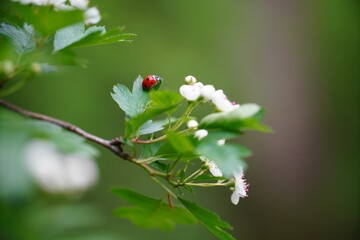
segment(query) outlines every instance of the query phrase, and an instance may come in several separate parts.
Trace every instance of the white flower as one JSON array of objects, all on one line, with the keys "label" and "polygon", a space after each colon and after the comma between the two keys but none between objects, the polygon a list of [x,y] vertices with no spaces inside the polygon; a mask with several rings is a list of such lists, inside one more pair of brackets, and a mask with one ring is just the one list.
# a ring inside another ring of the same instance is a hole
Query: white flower
[{"label": "white flower", "polygon": [[195,135],[195,139],[196,137],[199,141],[200,140],[204,138],[208,135],[208,131],[203,129],[199,129],[201,130],[197,130],[194,135]]},{"label": "white flower", "polygon": [[189,120],[187,123],[187,127],[190,128],[194,128],[198,127],[199,124],[198,123],[196,120]]},{"label": "white flower", "polygon": [[239,104],[233,103],[228,100],[226,96],[223,92],[223,90],[217,90],[212,96],[212,101],[219,110],[223,112],[227,112],[231,111],[240,107]]},{"label": "white flower", "polygon": [[189,75],[185,77],[185,82],[188,84],[194,84],[198,81],[197,80],[194,76],[190,75]]},{"label": "white flower", "polygon": [[203,86],[204,85],[200,82],[199,82],[192,85],[182,85],[179,90],[180,94],[186,99],[189,101],[195,101],[199,98],[201,94],[201,90]]},{"label": "white flower", "polygon": [[235,187],[234,191],[231,196],[231,202],[235,205],[237,205],[239,201],[240,198],[243,198],[248,196],[247,194],[249,186],[249,184],[247,184],[245,178],[244,179],[244,174],[242,169],[241,169],[238,171],[234,172],[233,177],[234,175],[235,183]]},{"label": "white flower", "polygon": [[248,103],[246,104],[241,104],[237,112],[240,114],[241,118],[246,118],[251,117],[260,111],[260,106],[256,104],[252,103]]},{"label": "white flower", "polygon": [[222,171],[220,170],[215,162],[208,159],[204,156],[200,156],[201,162],[202,160],[207,167],[208,167],[211,174],[216,177],[222,177],[223,175]]},{"label": "white flower", "polygon": [[213,85],[206,85],[204,86],[203,86],[201,90],[201,94],[204,98],[204,100],[209,101],[207,100],[211,100],[214,93],[215,93],[215,89]]},{"label": "white flower", "polygon": [[101,19],[100,13],[97,7],[90,7],[92,8],[88,8],[84,13],[84,19],[85,24],[97,24]]},{"label": "white flower", "polygon": [[57,151],[54,145],[46,141],[37,140],[30,142],[25,151],[25,157],[26,165],[31,175],[41,188],[50,193],[70,193],[81,192],[92,186],[98,180],[98,170],[93,160],[86,156],[77,153],[64,155]]},{"label": "white flower", "polygon": [[89,3],[89,0],[70,0],[70,5],[74,7],[80,9],[84,9],[82,10],[86,9]]},{"label": "white flower", "polygon": [[217,141],[217,145],[221,146],[225,144],[225,139],[221,139]]}]

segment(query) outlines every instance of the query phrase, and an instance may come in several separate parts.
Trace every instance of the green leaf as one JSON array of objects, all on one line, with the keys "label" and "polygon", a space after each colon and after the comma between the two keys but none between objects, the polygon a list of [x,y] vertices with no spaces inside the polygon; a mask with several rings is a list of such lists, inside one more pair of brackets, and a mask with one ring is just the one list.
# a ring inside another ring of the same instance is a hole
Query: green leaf
[{"label": "green leaf", "polygon": [[194,151],[194,147],[189,137],[184,136],[184,135],[173,132],[170,132],[166,135],[169,142],[176,151],[180,154],[192,153]]},{"label": "green leaf", "polygon": [[246,164],[242,159],[250,155],[250,151],[246,147],[236,144],[227,144],[220,146],[215,142],[212,141],[212,139],[207,140],[207,137],[206,137],[200,141],[196,147],[197,154],[204,156],[210,160],[214,161],[222,172],[225,177],[232,177],[234,171],[241,168],[246,168]]},{"label": "green leaf", "polygon": [[70,11],[55,11],[52,6],[27,6],[20,4],[16,4],[15,10],[19,12],[19,14],[24,20],[26,22],[34,26],[37,32],[39,32],[45,36],[51,34],[60,29],[66,26],[81,22],[83,22],[84,17],[83,16],[83,11],[75,9]]},{"label": "green leaf", "polygon": [[80,47],[84,47],[100,45],[110,44],[122,42],[132,42],[132,38],[138,35],[131,33],[121,33],[122,30],[119,28],[115,28],[117,29],[112,29],[99,35],[93,34],[89,35],[77,42],[76,42],[69,47],[73,48]]},{"label": "green leaf", "polygon": [[178,198],[183,205],[204,225],[207,229],[220,239],[223,240],[235,240],[235,238],[233,237],[227,232],[223,229],[227,229],[231,230],[232,228],[228,223],[224,221],[217,215],[209,210],[199,206],[195,203],[186,200],[181,198]]},{"label": "green leaf", "polygon": [[125,207],[120,207],[114,210],[114,214],[116,217],[129,219],[132,223],[140,227],[145,228],[158,228],[162,230],[170,230],[174,228],[175,224],[194,224],[198,221],[185,209],[178,206],[171,208],[168,204],[163,202],[163,200],[151,198],[146,196],[127,189],[119,188],[115,188],[111,191],[122,199],[126,201],[132,205]]},{"label": "green leaf", "polygon": [[263,125],[260,121],[264,111],[263,109],[258,112],[255,116],[249,117],[244,118],[241,109],[235,109],[235,110],[228,112],[213,113],[203,118],[200,122],[199,128],[210,129],[220,129],[237,132],[240,132],[244,130],[254,130],[264,132],[271,132],[271,129],[267,126]]},{"label": "green leaf", "polygon": [[[127,138],[136,135],[140,127],[148,121],[159,115],[173,110],[182,102],[183,98],[178,94],[173,92],[167,91],[150,91],[151,104],[147,108],[145,112],[134,117],[126,121],[125,125],[126,127],[124,137]],[[143,94],[145,92],[141,90]],[[120,98],[117,99],[120,101]],[[113,97],[115,100],[114,96]]]},{"label": "green leaf", "polygon": [[161,144],[162,143],[156,142],[155,143],[147,144],[143,144],[142,147],[142,151],[140,155],[140,159],[143,159],[154,156],[155,154],[158,150]]},{"label": "green leaf", "polygon": [[[119,106],[125,113],[127,117],[133,117],[142,113],[143,113],[146,107],[150,100],[150,97],[148,93],[142,90],[142,83],[143,79],[139,74],[133,85],[133,89],[131,94],[130,90],[124,85],[120,84],[116,85],[113,89],[114,93],[111,93],[112,98],[117,102]],[[144,123],[150,119],[147,119]]]},{"label": "green leaf", "polygon": [[177,120],[177,118],[169,118],[171,119],[156,120],[158,121],[148,120],[146,123],[141,126],[139,135],[142,135],[154,133],[160,131],[164,129],[164,127],[173,122]]},{"label": "green leaf", "polygon": [[106,31],[105,27],[103,27],[93,26],[87,29],[85,29],[85,25],[82,23],[78,23],[66,27],[59,30],[55,33],[54,40],[54,50],[57,51],[67,48],[71,48],[77,45],[75,44],[78,43],[77,46],[80,46],[79,42],[85,43],[92,40],[97,38],[101,35],[105,33]]},{"label": "green leaf", "polygon": [[12,45],[13,45],[14,49],[17,54],[22,55],[31,51],[35,49],[35,45],[34,38],[35,36],[34,29],[30,26],[26,24],[25,23],[23,28],[16,27],[9,24],[4,23],[0,23],[0,34],[4,35],[10,39]]}]

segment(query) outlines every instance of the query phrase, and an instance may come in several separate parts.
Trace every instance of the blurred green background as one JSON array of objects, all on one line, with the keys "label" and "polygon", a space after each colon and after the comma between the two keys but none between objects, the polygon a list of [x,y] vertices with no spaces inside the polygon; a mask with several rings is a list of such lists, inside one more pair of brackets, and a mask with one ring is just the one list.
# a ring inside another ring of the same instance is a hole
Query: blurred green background
[{"label": "blurred green background", "polygon": [[[239,206],[233,206],[230,201],[230,191],[226,189],[199,189],[193,199],[217,213],[234,226],[233,235],[238,239],[357,239],[359,233],[360,201],[359,107],[360,15],[358,2],[349,0],[287,1],[274,0],[260,1],[209,1],[123,0],[105,1],[93,1],[103,15],[102,24],[109,27],[126,26],[126,32],[138,34],[133,43],[96,47],[77,50],[78,56],[88,60],[87,68],[65,67],[53,74],[40,76],[15,94],[5,99],[25,108],[71,122],[94,134],[107,138],[119,136],[123,130],[123,115],[109,94],[113,85],[120,83],[130,86],[137,75],[157,74],[165,79],[164,89],[176,90],[183,82],[184,76],[191,74],[203,83],[212,84],[218,89],[223,89],[230,99],[236,100],[240,103],[255,102],[267,108],[265,122],[275,130],[273,134],[248,133],[240,142],[253,150],[254,155],[248,159],[249,167],[246,176],[250,185],[250,197],[240,200]],[[116,219],[110,214],[121,202],[108,191],[113,186],[128,187],[155,197],[161,197],[162,191],[143,171],[120,159],[103,149],[99,149],[102,153],[98,159],[101,177],[98,185],[75,204],[95,203],[102,216],[103,231],[110,231],[116,239],[216,239],[201,226],[178,226],[174,232],[138,229],[125,220]]]}]

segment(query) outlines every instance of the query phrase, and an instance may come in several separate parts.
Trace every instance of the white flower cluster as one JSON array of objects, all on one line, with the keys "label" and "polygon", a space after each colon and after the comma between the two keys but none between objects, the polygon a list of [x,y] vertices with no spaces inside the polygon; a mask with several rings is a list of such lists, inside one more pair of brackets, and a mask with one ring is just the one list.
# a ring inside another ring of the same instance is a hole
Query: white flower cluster
[{"label": "white flower cluster", "polygon": [[236,109],[241,109],[240,113],[241,113],[243,118],[252,116],[260,110],[260,107],[256,104],[251,103],[240,105],[233,102],[229,101],[223,91],[224,90],[216,90],[213,85],[205,85],[201,82],[197,82],[197,79],[193,76],[190,75],[185,77],[186,84],[181,86],[179,90],[181,95],[188,101],[198,101],[196,100],[210,101],[214,104],[219,111],[224,112],[229,112]]},{"label": "white flower cluster", "polygon": [[52,6],[57,10],[72,10],[76,9],[83,10],[84,12],[84,23],[87,24],[96,24],[101,20],[101,16],[99,11],[97,7],[92,7],[88,8],[89,2],[89,0],[68,0],[70,1],[64,0],[12,0],[12,1],[21,3],[22,4],[26,5],[31,4],[39,6]]},{"label": "white flower cluster", "polygon": [[98,170],[96,165],[92,159],[86,156],[78,154],[69,154],[65,155],[59,152],[51,142],[36,140],[31,142],[30,142],[25,151],[25,161],[30,174],[34,179],[35,182],[44,190],[50,193],[57,194],[71,194],[83,192],[95,184],[98,178]]},{"label": "white flower cluster", "polygon": [[[249,184],[247,184],[245,178],[244,180],[244,175],[242,167],[239,171],[234,171],[233,176],[233,177],[235,181],[235,187],[231,196],[231,202],[235,205],[239,204],[238,203],[240,198],[248,197],[247,196],[247,195]],[[211,174],[216,177],[221,177],[224,175],[223,174],[221,170],[214,161],[210,160],[204,156],[199,156],[200,160],[204,162],[205,166],[207,166]],[[208,135],[208,131],[204,129],[200,129],[195,132],[194,135],[198,140],[200,140],[204,138]],[[199,123],[195,120],[190,120],[187,124],[188,129],[189,128],[197,128],[198,124]],[[225,139],[219,139],[217,142],[218,145],[221,146],[225,144]]]}]

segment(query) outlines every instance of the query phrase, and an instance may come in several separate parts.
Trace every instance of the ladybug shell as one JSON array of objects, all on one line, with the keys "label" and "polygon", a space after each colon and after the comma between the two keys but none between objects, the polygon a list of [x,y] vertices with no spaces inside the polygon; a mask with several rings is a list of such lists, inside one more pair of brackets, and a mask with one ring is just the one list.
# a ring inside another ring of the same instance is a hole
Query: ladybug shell
[{"label": "ladybug shell", "polygon": [[148,91],[154,88],[156,88],[162,83],[162,79],[158,76],[154,75],[149,75],[144,78],[142,83],[142,87],[144,91]]}]

